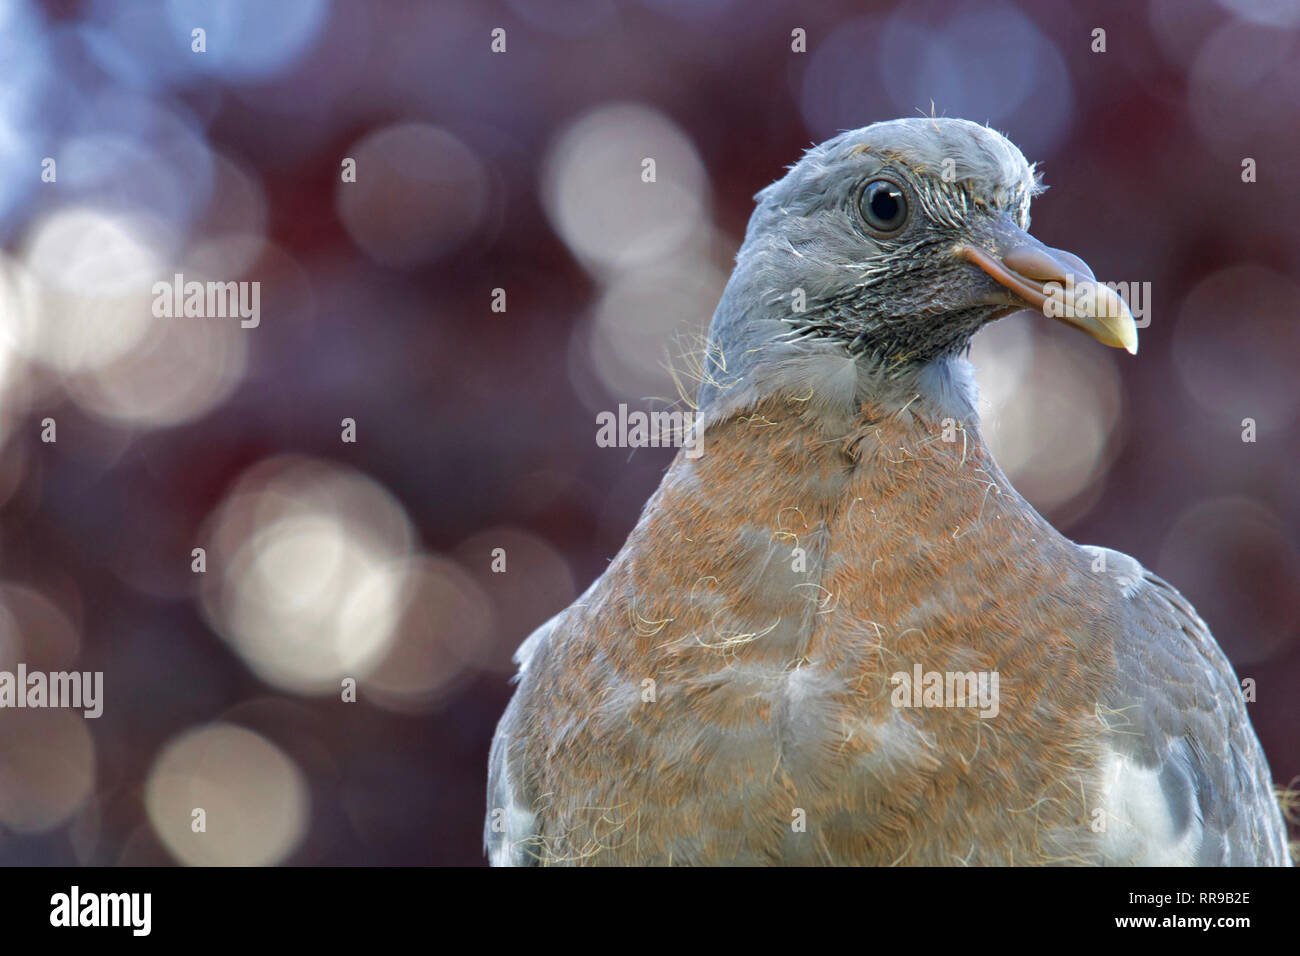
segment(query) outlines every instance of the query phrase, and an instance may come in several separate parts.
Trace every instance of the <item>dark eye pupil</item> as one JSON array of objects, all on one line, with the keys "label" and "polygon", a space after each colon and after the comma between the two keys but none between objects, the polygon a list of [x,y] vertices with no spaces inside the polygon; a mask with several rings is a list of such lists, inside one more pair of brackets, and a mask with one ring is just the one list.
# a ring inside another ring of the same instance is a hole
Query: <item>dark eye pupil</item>
[{"label": "dark eye pupil", "polygon": [[906,201],[900,188],[890,181],[877,180],[868,185],[861,199],[863,217],[872,229],[883,232],[891,232],[901,228],[907,218],[907,210]]},{"label": "dark eye pupil", "polygon": [[871,200],[871,210],[875,217],[886,222],[895,218],[899,211],[899,204],[897,198],[889,192],[887,188],[877,188],[873,193]]}]

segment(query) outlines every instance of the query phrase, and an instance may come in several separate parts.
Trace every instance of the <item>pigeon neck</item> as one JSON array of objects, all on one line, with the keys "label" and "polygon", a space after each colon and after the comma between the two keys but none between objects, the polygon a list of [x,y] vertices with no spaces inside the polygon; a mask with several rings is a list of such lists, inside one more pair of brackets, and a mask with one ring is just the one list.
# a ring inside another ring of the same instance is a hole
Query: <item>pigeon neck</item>
[{"label": "pigeon neck", "polygon": [[770,362],[737,376],[728,388],[702,390],[700,416],[706,428],[764,406],[784,404],[798,411],[800,420],[830,436],[847,433],[873,416],[881,420],[895,414],[923,417],[940,423],[949,420],[956,426],[978,426],[977,389],[972,366],[962,358],[950,357],[915,366],[891,366],[863,356],[853,357],[839,349],[791,357],[779,363]]},{"label": "pigeon neck", "polygon": [[978,392],[973,367],[966,360],[956,357],[945,357],[921,365],[899,368],[866,360],[859,360],[858,404],[875,406],[885,411],[909,409],[940,421],[947,419],[969,425],[978,424],[977,402]]}]

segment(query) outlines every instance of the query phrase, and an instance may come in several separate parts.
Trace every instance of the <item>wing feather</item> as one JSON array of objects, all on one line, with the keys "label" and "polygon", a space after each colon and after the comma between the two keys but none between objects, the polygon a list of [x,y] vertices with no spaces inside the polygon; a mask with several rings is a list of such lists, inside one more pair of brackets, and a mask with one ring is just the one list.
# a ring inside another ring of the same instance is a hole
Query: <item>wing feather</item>
[{"label": "wing feather", "polygon": [[1251,724],[1236,675],[1202,618],[1176,589],[1126,556],[1107,552],[1123,580],[1122,628],[1115,642],[1117,681],[1106,703],[1112,750],[1107,776],[1110,826],[1105,843],[1108,864],[1289,865],[1286,830],[1263,750]]}]

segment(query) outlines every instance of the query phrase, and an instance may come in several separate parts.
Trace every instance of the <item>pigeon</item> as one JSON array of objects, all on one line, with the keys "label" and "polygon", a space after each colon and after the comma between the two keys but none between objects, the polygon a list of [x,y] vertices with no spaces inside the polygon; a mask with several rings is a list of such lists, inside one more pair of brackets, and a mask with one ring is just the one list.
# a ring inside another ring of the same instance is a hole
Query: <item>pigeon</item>
[{"label": "pigeon", "polygon": [[1046,246],[1028,234],[1031,199],[1043,190],[1039,172],[1007,138],[983,124],[922,116],[875,123],[815,146],[761,193],[706,337],[696,422],[699,454],[679,451],[622,549],[591,588],[519,646],[517,686],[490,747],[485,848],[492,865],[1290,865],[1284,820],[1235,673],[1203,621],[1180,592],[1123,553],[1068,541],[1011,486],[982,438],[968,344],[986,323],[1028,309],[1136,355],[1138,330],[1128,306],[1075,255]]}]

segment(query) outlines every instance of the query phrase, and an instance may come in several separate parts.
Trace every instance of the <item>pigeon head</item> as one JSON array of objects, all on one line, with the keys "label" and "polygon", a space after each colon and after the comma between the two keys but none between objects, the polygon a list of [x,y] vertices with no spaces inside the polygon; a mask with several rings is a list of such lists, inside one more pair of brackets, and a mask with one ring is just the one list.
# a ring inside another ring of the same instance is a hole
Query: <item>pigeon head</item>
[{"label": "pigeon head", "polygon": [[982,325],[1013,312],[1031,308],[1077,327],[1107,345],[1136,351],[1136,327],[1127,306],[1076,255],[1046,246],[1028,234],[1030,200],[1043,189],[1034,168],[1015,145],[994,130],[962,119],[911,118],[879,123],[842,134],[809,150],[781,179],[760,192],[733,275],[712,322],[707,355],[710,373],[701,391],[701,404],[745,378],[770,380],[783,369],[795,371],[785,377],[814,387],[806,360],[811,356],[847,358],[860,368],[896,380],[959,356]]}]

